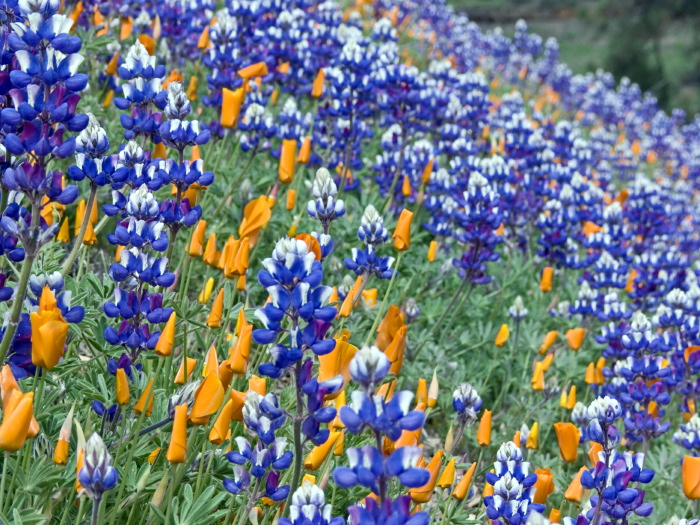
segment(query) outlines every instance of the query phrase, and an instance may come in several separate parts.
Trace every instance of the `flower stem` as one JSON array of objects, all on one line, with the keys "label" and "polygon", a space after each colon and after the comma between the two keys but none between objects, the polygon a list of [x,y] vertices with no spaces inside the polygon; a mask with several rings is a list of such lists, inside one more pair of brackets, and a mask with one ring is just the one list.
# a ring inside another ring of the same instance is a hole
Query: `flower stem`
[{"label": "flower stem", "polygon": [[68,274],[79,253],[81,247],[86,233],[92,210],[94,205],[98,186],[91,182],[90,188],[90,192],[86,206],[85,212],[80,227],[78,235],[75,240],[73,247],[61,270],[61,274],[64,278]]},{"label": "flower stem", "polygon": [[101,498],[95,498],[93,501],[92,514],[91,521],[91,525],[99,525],[100,521],[99,522],[100,516]]},{"label": "flower stem", "polygon": [[[31,275],[32,266],[38,251],[38,245],[25,247],[26,254],[16,291],[7,327],[0,346],[0,365],[4,363],[11,343],[17,330],[28,283]],[[38,227],[40,219],[40,210],[38,205],[32,202],[31,224],[29,232],[30,239],[33,237]]]},{"label": "flower stem", "polygon": [[2,474],[0,480],[0,509],[2,509],[4,504],[5,484],[6,482],[7,468],[9,461],[10,451],[5,450],[3,459]]},{"label": "flower stem", "polygon": [[[155,380],[154,385],[149,391],[144,405],[144,409],[139,416],[135,427],[132,433],[132,438],[133,444],[130,449],[125,466],[127,469],[132,463],[137,446],[139,436],[139,432],[146,416],[147,407],[148,407],[155,394]],[[115,508],[113,509],[110,521],[110,525],[114,525],[114,524],[119,513],[119,504],[122,500],[123,495],[126,487],[126,468],[119,482],[119,487]],[[158,377],[163,366],[164,360],[159,358],[154,377]]]},{"label": "flower stem", "polygon": [[301,430],[302,426],[303,406],[303,400],[301,387],[299,383],[299,376],[301,372],[301,360],[296,363],[295,374],[296,402],[296,413],[294,419],[293,435],[294,443],[294,463],[292,481],[290,487],[290,491],[285,506],[284,517],[288,517],[293,494],[299,486],[301,475],[303,448]]}]

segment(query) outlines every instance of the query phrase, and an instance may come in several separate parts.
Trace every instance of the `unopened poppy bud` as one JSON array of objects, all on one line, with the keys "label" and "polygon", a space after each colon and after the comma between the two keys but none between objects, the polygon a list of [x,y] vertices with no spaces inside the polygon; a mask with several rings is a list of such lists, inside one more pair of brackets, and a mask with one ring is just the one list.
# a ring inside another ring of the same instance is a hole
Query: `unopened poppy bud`
[{"label": "unopened poppy bud", "polygon": [[434,240],[430,242],[429,247],[427,258],[428,262],[434,262],[436,258],[437,254],[438,245],[437,241]]},{"label": "unopened poppy bud", "polygon": [[22,394],[16,389],[7,403],[2,423],[0,426],[0,449],[11,452],[19,450],[24,444],[28,436],[29,430],[33,415],[33,406],[34,394],[33,392]]},{"label": "unopened poppy bud", "polygon": [[569,347],[574,351],[578,351],[581,347],[583,343],[586,331],[585,328],[574,328],[567,331],[565,335],[565,338]]},{"label": "unopened poppy bud", "polygon": [[505,345],[509,338],[510,333],[509,328],[507,324],[502,324],[497,334],[495,341],[495,346],[501,347]]},{"label": "unopened poppy bud", "polygon": [[492,420],[492,412],[489,410],[484,410],[477,432],[476,438],[477,442],[480,446],[488,446],[491,440]]},{"label": "unopened poppy bud", "polygon": [[393,236],[395,249],[399,251],[404,251],[409,250],[411,238],[411,224],[413,216],[412,212],[406,209],[403,209],[399,217]]},{"label": "unopened poppy bud", "polygon": [[176,406],[170,442],[166,456],[167,461],[171,463],[185,463],[187,452],[187,419],[188,405],[185,404]]},{"label": "unopened poppy bud", "polygon": [[540,283],[540,290],[546,293],[551,291],[552,289],[553,271],[553,267],[545,267],[542,272]]},{"label": "unopened poppy bud", "polygon": [[164,328],[160,335],[155,348],[155,353],[161,356],[169,356],[172,352],[175,340],[175,334],[176,314],[174,310],[168,319]]},{"label": "unopened poppy bud", "polygon": [[475,472],[477,464],[473,462],[453,491],[452,496],[459,501],[463,501],[467,497],[467,493]]},{"label": "unopened poppy bud", "polygon": [[130,393],[127,375],[123,368],[118,368],[116,372],[116,397],[118,405],[127,405],[130,400]]}]

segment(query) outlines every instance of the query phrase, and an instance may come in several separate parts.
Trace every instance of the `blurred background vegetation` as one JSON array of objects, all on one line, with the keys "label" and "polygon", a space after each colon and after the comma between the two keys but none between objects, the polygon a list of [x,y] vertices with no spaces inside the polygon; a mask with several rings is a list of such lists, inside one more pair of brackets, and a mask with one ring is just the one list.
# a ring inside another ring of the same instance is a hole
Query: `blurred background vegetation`
[{"label": "blurred background vegetation", "polygon": [[451,0],[456,9],[466,12],[470,18],[485,29],[501,26],[506,34],[512,36],[515,22],[522,17],[527,23],[531,31],[540,34],[543,38],[554,37],[559,41],[561,59],[576,73],[583,73],[601,68],[611,72],[618,78],[626,76],[641,86],[643,90],[653,92],[665,109],[682,108],[688,113],[689,120],[700,110],[700,0]]}]

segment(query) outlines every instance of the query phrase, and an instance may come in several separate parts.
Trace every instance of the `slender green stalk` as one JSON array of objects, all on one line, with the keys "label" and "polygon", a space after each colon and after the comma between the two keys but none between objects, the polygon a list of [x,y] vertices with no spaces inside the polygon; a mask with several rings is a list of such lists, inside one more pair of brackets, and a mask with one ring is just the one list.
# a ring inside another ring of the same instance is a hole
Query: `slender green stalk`
[{"label": "slender green stalk", "polygon": [[213,216],[217,216],[229,197],[231,197],[238,186],[238,184],[247,172],[251,165],[253,161],[256,157],[258,149],[257,144],[252,151],[247,163],[241,171],[231,183],[228,190],[224,194],[220,200],[212,215]]},{"label": "slender green stalk", "polygon": [[76,238],[72,249],[62,268],[61,273],[64,278],[67,275],[76,259],[81,247],[86,233],[97,191],[97,186],[92,181],[90,184],[90,191],[85,211],[78,234]]},{"label": "slender green stalk", "polygon": [[[207,439],[203,441],[200,453],[200,459],[198,472],[197,479],[195,485],[195,492],[194,499],[196,500],[199,496],[201,492],[202,484],[202,479],[204,468],[205,461],[204,461],[208,443]],[[228,402],[225,399],[224,402]]]},{"label": "slender green stalk", "polygon": [[296,365],[294,377],[296,393],[296,412],[294,418],[293,434],[294,444],[294,462],[292,480],[288,497],[285,504],[284,517],[288,516],[291,505],[292,497],[300,483],[303,458],[303,448],[302,437],[303,395],[299,381],[299,376],[301,372],[301,359]]},{"label": "slender green stalk", "polygon": [[[172,506],[171,504],[174,497],[174,489],[175,483],[171,481],[168,487],[168,491],[166,505],[165,524],[169,524]],[[172,465],[173,477],[174,479],[177,468],[177,465]],[[168,476],[169,471],[166,467],[163,476]]]},{"label": "slender green stalk", "polygon": [[404,252],[402,250],[398,255],[392,276],[383,299],[380,307],[378,310],[371,328],[368,333],[367,337],[364,344],[368,345],[372,337],[376,330],[385,307],[396,277],[401,260]]},{"label": "slender green stalk", "polygon": [[[130,441],[133,443],[130,449],[125,466],[127,469],[132,463],[134,454],[136,449],[139,436],[139,432],[143,423],[147,409],[151,400],[155,394],[155,385],[156,381],[154,381],[153,387],[149,391],[144,405],[144,409],[139,416],[135,427],[132,433],[132,438]],[[118,493],[115,506],[112,511],[112,515],[109,524],[114,525],[114,524],[119,513],[119,504],[122,500],[125,488],[126,488],[126,472],[120,477]],[[158,359],[158,365],[157,365],[154,378],[158,377],[163,366],[164,359]]]},{"label": "slender green stalk", "polygon": [[[28,283],[31,275],[32,267],[38,251],[38,247],[34,246],[29,246],[25,248],[26,254],[16,291],[7,327],[0,346],[0,363],[4,363],[11,343],[17,330]],[[33,238],[39,224],[40,218],[40,207],[32,202],[31,224],[29,232],[30,237]]]},{"label": "slender green stalk", "polygon": [[100,512],[102,500],[101,498],[97,498],[93,500],[92,514],[91,521],[91,525],[99,525],[100,521]]},{"label": "slender green stalk", "polygon": [[4,504],[5,484],[6,482],[7,468],[9,461],[10,451],[5,450],[3,460],[2,472],[0,480],[0,509],[2,509]]},{"label": "slender green stalk", "polygon": [[224,525],[227,525],[231,522],[233,510],[233,507],[235,503],[235,497],[236,496],[232,495],[230,497],[230,501],[228,506],[226,515],[223,522]]}]

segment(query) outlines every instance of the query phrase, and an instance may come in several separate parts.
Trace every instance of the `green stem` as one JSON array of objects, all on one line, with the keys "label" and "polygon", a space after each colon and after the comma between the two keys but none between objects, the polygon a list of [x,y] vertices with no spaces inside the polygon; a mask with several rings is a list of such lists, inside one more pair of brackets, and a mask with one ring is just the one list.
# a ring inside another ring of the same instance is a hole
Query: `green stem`
[{"label": "green stem", "polygon": [[301,429],[302,431],[303,401],[302,391],[299,382],[299,376],[301,372],[301,359],[296,365],[294,377],[296,392],[296,411],[294,419],[293,435],[294,441],[294,463],[292,481],[290,487],[290,491],[285,506],[284,517],[288,516],[291,505],[292,497],[299,485],[301,477],[301,473],[303,461],[303,447]]},{"label": "green stem", "polygon": [[201,485],[204,468],[205,460],[205,455],[208,443],[209,442],[205,439],[202,444],[200,455],[200,459],[198,473],[196,482],[195,487],[195,492],[194,499],[196,500],[199,496],[201,492],[202,485]]},{"label": "green stem", "polygon": [[364,345],[368,345],[374,333],[377,328],[378,324],[387,302],[396,277],[401,260],[404,252],[402,250],[398,255],[392,276],[385,294],[380,307],[378,310],[371,328],[369,331],[366,339]]},{"label": "green stem", "polygon": [[[147,409],[151,400],[155,394],[155,380],[153,386],[149,391],[144,405],[144,409],[139,416],[135,428],[132,433],[132,438],[129,442],[133,442],[129,452],[125,466],[127,469],[132,463],[136,448],[139,436],[139,432],[146,416]],[[126,484],[126,470],[120,477],[119,488],[115,508],[113,509],[110,521],[110,525],[114,525],[119,511],[119,504],[122,500]],[[154,378],[158,377],[163,366],[164,359],[159,359]]]},{"label": "green stem", "polygon": [[243,169],[241,171],[232,182],[227,192],[225,192],[214,211],[213,216],[218,216],[219,212],[226,202],[227,199],[233,195],[233,193],[238,186],[238,183],[247,172],[251,165],[257,154],[258,149],[257,144],[251,153],[251,155]]},{"label": "green stem", "polygon": [[[447,315],[447,313],[451,311],[467,284],[469,280],[467,275],[462,281],[460,285],[456,291],[447,307],[443,312],[438,320],[433,326],[428,334],[433,334],[440,326],[444,320]],[[425,338],[424,341],[421,343],[413,357],[413,359],[416,359],[425,344]]]},{"label": "green stem", "polygon": [[2,509],[4,504],[5,484],[6,482],[7,468],[9,461],[10,451],[5,450],[3,459],[2,474],[0,480],[0,509]]},{"label": "green stem", "polygon": [[[175,464],[172,468],[173,472],[173,479],[170,483],[168,487],[168,494],[166,504],[165,524],[169,524],[170,518],[172,505],[171,504],[174,497],[174,485],[175,487],[174,479],[177,468]],[[163,476],[168,476],[168,469],[165,469]]]},{"label": "green stem", "polygon": [[[31,275],[32,267],[38,251],[38,246],[28,246],[24,248],[26,253],[25,259],[22,265],[22,272],[16,289],[16,293],[11,310],[8,324],[0,346],[0,364],[4,363],[11,343],[17,330],[28,283]],[[30,238],[33,238],[36,231],[39,225],[40,217],[40,207],[32,202],[31,224],[29,232]]]},{"label": "green stem", "polygon": [[93,502],[91,522],[91,525],[99,525],[100,521],[99,522],[100,516],[100,511],[102,499],[97,497]]},{"label": "green stem", "polygon": [[95,199],[97,191],[97,185],[91,182],[90,187],[90,191],[85,211],[78,235],[75,240],[73,247],[62,268],[61,273],[64,278],[67,275],[76,259],[82,245],[87,229]]},{"label": "green stem", "polygon": [[231,495],[229,504],[227,510],[226,516],[225,516],[223,524],[228,525],[232,519],[233,507],[235,503],[235,496]]}]

